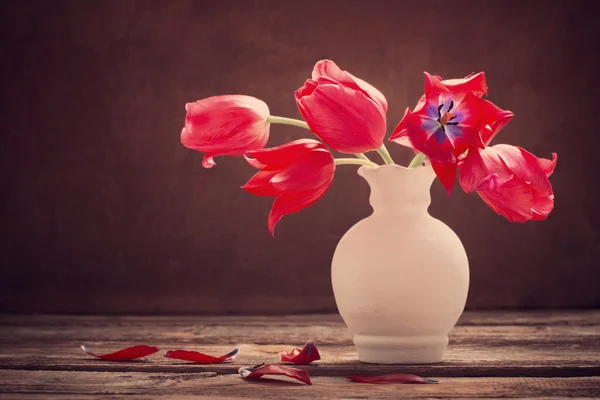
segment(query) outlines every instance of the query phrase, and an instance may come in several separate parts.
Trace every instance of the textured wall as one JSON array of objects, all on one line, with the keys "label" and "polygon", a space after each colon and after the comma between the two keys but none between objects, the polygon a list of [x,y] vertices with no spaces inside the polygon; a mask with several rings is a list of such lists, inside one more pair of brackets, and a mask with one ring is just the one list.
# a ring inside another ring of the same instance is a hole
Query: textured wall
[{"label": "textured wall", "polygon": [[[239,188],[254,172],[242,159],[217,158],[217,168],[203,170],[200,155],[179,144],[185,102],[217,94],[244,93],[266,100],[275,115],[298,116],[292,93],[309,75],[315,61],[327,57],[381,89],[390,103],[389,130],[399,121],[406,106],[413,106],[423,90],[423,71],[456,78],[481,69],[487,71],[491,100],[517,114],[496,141],[520,145],[542,157],[558,151],[560,163],[552,179],[556,195],[556,209],[546,222],[511,224],[490,211],[476,195],[467,196],[458,189],[449,199],[437,181],[433,187],[431,213],[446,222],[462,239],[471,260],[470,308],[553,307],[600,307],[600,211],[598,145],[598,33],[594,26],[598,19],[594,1],[378,1],[236,1],[142,0],[32,1],[2,1],[2,77],[0,237],[0,311],[53,312],[221,312],[295,312],[335,310],[328,266],[337,241],[347,229],[370,212],[367,186],[351,166],[339,168],[332,189],[313,207],[283,219],[273,240],[265,225],[272,199],[253,197]],[[306,135],[300,128],[274,126],[270,144],[278,144]],[[397,162],[408,163],[409,152],[391,143],[390,150]]]}]

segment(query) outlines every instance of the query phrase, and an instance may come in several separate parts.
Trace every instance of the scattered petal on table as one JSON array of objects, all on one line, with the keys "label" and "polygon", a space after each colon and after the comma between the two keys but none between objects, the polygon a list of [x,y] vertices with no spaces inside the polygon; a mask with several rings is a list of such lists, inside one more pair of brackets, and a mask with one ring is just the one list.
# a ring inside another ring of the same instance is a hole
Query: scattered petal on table
[{"label": "scattered petal on table", "polygon": [[282,365],[266,364],[268,365],[261,364],[253,367],[240,368],[238,371],[243,378],[250,380],[258,380],[265,375],[283,375],[297,380],[312,386],[312,384],[307,370]]},{"label": "scattered petal on table", "polygon": [[206,364],[219,363],[231,360],[239,353],[239,347],[229,353],[220,357],[216,357],[195,351],[181,350],[172,350],[167,352],[164,357],[167,358],[189,361],[201,364]]},{"label": "scattered petal on table", "polygon": [[280,359],[283,362],[289,362],[295,364],[304,365],[309,364],[313,361],[321,359],[319,352],[314,341],[307,341],[305,345],[302,349],[297,348],[293,349],[291,353],[286,352],[288,351],[283,351],[279,353]]},{"label": "scattered petal on table", "polygon": [[88,354],[103,360],[112,361],[125,361],[132,360],[144,357],[155,353],[159,350],[158,347],[153,346],[141,345],[129,347],[115,352],[101,355],[93,353],[87,349],[84,345],[81,345],[81,349]]},{"label": "scattered petal on table", "polygon": [[392,374],[376,376],[365,374],[356,374],[346,378],[351,381],[360,383],[379,384],[391,384],[395,383],[412,384],[435,384],[440,382],[430,379],[426,379],[415,375],[407,374]]}]

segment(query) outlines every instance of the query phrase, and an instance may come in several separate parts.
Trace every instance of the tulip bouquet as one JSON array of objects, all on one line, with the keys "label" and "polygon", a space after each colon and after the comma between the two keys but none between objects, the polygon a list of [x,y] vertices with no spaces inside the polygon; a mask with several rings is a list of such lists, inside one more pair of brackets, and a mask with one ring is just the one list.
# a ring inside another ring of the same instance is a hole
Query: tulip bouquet
[{"label": "tulip bouquet", "polygon": [[[386,164],[395,164],[385,146],[387,101],[383,94],[369,83],[339,68],[333,61],[323,60],[316,63],[311,76],[295,93],[295,100],[304,121],[270,115],[268,105],[256,98],[243,95],[225,95],[212,97],[186,104],[186,116],[180,139],[184,146],[204,153],[203,167],[210,168],[215,165],[214,156],[244,156],[250,165],[259,170],[242,188],[254,195],[276,197],[268,218],[269,231],[273,234],[275,226],[283,216],[306,208],[323,196],[332,182],[337,165],[351,164],[378,167],[365,153],[376,150]],[[430,164],[449,195],[452,191],[457,175],[461,188],[467,193],[476,192],[491,209],[513,222],[545,219],[553,209],[554,197],[549,178],[555,168],[557,157],[554,152],[551,159],[538,158],[520,147],[503,144],[488,146],[492,139],[514,117],[512,112],[503,110],[484,98],[487,94],[486,75],[482,72],[459,79],[446,79],[425,73],[424,94],[413,109],[407,108],[404,116],[391,135],[389,141],[411,148],[416,153],[408,168]],[[276,147],[266,148],[271,124],[286,124],[308,129],[321,140],[301,139]],[[351,155],[356,158],[334,158],[329,149]]]}]

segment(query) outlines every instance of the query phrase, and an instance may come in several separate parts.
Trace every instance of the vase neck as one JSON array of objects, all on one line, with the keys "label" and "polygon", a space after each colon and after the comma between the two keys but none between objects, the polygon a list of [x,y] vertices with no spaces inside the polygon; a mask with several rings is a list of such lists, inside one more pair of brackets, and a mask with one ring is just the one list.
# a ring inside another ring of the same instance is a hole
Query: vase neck
[{"label": "vase neck", "polygon": [[430,166],[411,168],[407,168],[396,165],[386,165],[375,168],[361,167],[357,172],[369,183],[371,190],[370,198],[369,200],[375,214],[388,213],[406,213],[411,214],[423,212],[426,213],[431,201],[430,190],[435,174]]}]

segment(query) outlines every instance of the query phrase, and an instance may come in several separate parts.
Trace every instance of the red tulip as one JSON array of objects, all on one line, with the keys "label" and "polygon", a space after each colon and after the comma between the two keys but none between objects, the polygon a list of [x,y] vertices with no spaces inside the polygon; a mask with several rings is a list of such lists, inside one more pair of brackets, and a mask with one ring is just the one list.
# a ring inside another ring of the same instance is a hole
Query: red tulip
[{"label": "red tulip", "polygon": [[488,92],[484,73],[475,74],[463,79],[442,80],[438,77],[426,73],[425,94],[420,100],[414,110],[407,109],[403,118],[392,134],[390,140],[423,153],[430,159],[433,169],[448,193],[452,190],[456,177],[458,158],[470,148],[483,148],[500,129],[508,123],[513,116],[512,112],[502,110],[488,101],[480,98]]},{"label": "red tulip", "polygon": [[266,145],[269,134],[269,124],[267,120],[269,113],[268,106],[262,101],[253,97],[242,95],[223,95],[211,97],[194,102],[185,104],[186,112],[185,124],[181,134],[181,141],[184,146],[205,153],[202,165],[206,168],[210,168],[215,165],[213,157],[221,155],[240,156],[251,150],[262,148]]},{"label": "red tulip", "polygon": [[242,188],[255,195],[276,197],[268,218],[268,227],[273,236],[276,223],[285,215],[299,211],[309,206],[321,198],[328,189],[332,182],[335,169],[334,159],[325,146],[320,142],[310,139],[302,139],[277,147],[251,151],[247,153],[247,160],[253,166],[261,170],[250,179]]},{"label": "red tulip", "polygon": [[298,108],[312,131],[328,145],[339,152],[350,154],[355,154],[377,149],[382,145],[386,130],[386,116],[387,102],[381,93],[369,84],[338,68],[332,61],[326,60],[318,62],[313,71],[313,79],[307,80],[303,86],[296,91],[295,96]]},{"label": "red tulip", "polygon": [[386,113],[388,109],[388,105],[385,96],[377,89],[368,83],[346,71],[342,70],[331,60],[321,60],[315,64],[312,74],[312,79],[317,80],[322,77],[324,77],[337,82],[345,86],[361,91],[366,95],[381,105]]},{"label": "red tulip", "polygon": [[554,197],[552,187],[548,179],[553,172],[557,161],[557,153],[552,153],[552,160],[539,158],[519,147],[507,145],[498,145],[482,149],[470,149],[461,166],[459,180],[462,187],[465,192],[477,191],[480,197],[496,212],[512,222],[525,222],[529,220],[544,220],[554,208]]}]

